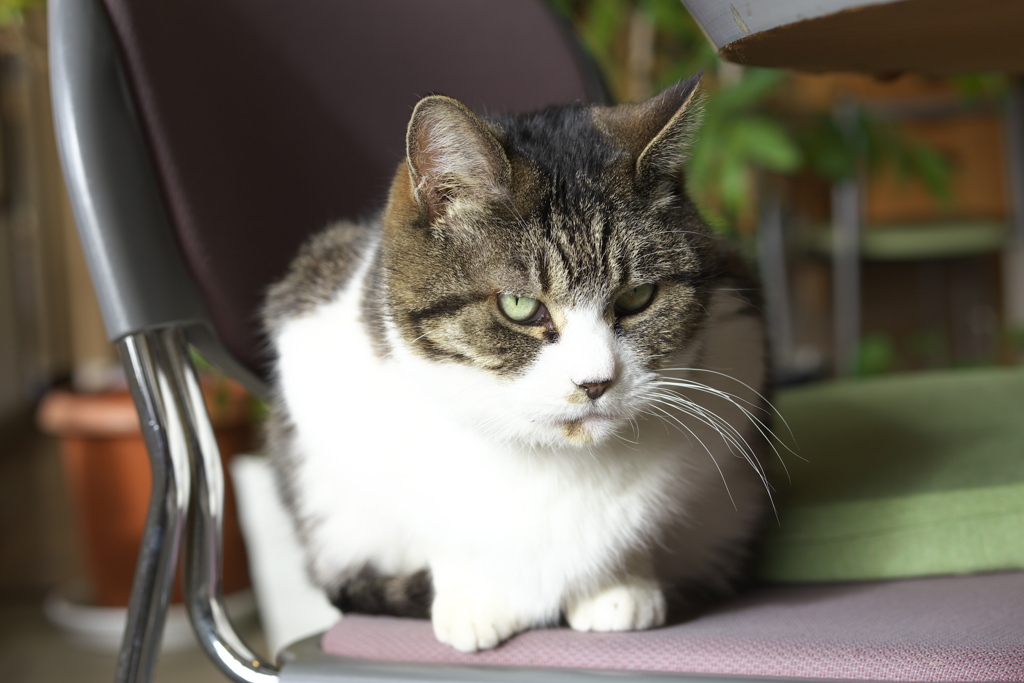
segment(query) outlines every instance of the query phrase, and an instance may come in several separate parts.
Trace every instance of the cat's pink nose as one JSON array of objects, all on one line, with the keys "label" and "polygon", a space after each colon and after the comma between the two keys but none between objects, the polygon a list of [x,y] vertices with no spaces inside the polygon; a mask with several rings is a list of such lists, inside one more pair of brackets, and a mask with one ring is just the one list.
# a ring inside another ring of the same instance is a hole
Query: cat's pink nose
[{"label": "cat's pink nose", "polygon": [[612,382],[610,379],[606,380],[579,383],[577,386],[584,390],[589,399],[594,400],[598,399]]}]

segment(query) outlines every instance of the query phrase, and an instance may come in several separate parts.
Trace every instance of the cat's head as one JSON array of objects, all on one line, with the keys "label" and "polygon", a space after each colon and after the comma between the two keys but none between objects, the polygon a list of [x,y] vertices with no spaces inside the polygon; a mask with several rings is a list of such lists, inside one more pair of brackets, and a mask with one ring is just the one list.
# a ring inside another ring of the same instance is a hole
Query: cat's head
[{"label": "cat's head", "polygon": [[706,280],[713,263],[712,239],[683,188],[683,163],[699,113],[696,76],[642,103],[607,107],[557,107],[526,115],[482,118],[451,97],[431,96],[419,101],[408,127],[406,163],[396,177],[385,216],[381,263],[394,351],[424,371],[416,390],[432,391],[460,403],[499,437],[551,444],[600,442],[628,424],[644,400],[646,387],[664,363],[682,353],[702,322]]}]

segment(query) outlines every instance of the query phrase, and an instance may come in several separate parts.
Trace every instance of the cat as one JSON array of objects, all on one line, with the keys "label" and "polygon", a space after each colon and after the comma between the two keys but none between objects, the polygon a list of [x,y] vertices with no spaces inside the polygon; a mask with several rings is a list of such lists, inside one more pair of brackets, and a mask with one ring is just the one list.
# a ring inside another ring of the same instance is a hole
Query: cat
[{"label": "cat", "polygon": [[693,77],[642,103],[613,106],[560,105],[529,114],[480,117],[456,100],[435,94],[418,101],[407,128],[407,149],[380,217],[363,223],[340,222],[311,239],[267,296],[263,319],[277,360],[267,440],[280,488],[306,551],[311,576],[340,610],[429,617],[438,640],[467,652],[491,648],[519,631],[565,621],[582,632],[645,629],[665,623],[668,599],[729,589],[769,500],[762,465],[767,429],[765,332],[754,283],[742,261],[708,229],[685,192],[683,166],[700,115],[698,77]]}]

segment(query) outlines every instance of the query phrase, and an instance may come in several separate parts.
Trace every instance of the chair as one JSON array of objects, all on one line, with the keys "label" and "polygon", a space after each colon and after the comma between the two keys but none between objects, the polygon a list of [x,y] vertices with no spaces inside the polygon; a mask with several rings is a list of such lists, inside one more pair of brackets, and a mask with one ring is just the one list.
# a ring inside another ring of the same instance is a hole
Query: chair
[{"label": "chair", "polygon": [[564,26],[540,0],[512,4],[438,0],[410,4],[388,0],[369,3],[186,1],[141,4],[121,1],[75,0],[50,4],[54,100],[66,176],[108,332],[124,358],[153,459],[154,495],[135,586],[119,680],[148,679],[190,502],[196,506],[188,556],[193,611],[211,654],[226,641],[238,666],[265,673],[268,669],[233,637],[220,605],[218,578],[206,565],[218,558],[222,474],[209,456],[215,452],[186,351],[190,344],[257,393],[263,393],[264,361],[256,312],[266,286],[283,272],[303,239],[336,218],[369,212],[384,201],[391,177],[404,152],[404,129],[416,99],[433,91],[446,92],[480,108],[527,110],[562,101],[607,99],[601,78]]},{"label": "chair", "polygon": [[[847,586],[760,589],[690,624],[634,634],[578,634],[563,629],[529,632],[490,654],[460,655],[432,642],[427,622],[348,616],[323,639],[305,640],[286,651],[277,663],[266,661],[240,641],[224,612],[219,573],[223,476],[188,351],[190,346],[259,393],[265,371],[254,313],[264,287],[281,272],[300,240],[333,218],[366,212],[376,205],[400,156],[404,121],[416,96],[439,90],[486,109],[532,108],[554,101],[604,99],[596,72],[540,0],[499,3],[439,0],[345,3],[256,0],[188,0],[142,3],[121,0],[50,0],[54,101],[61,155],[77,221],[108,330],[124,361],[152,459],[153,493],[117,675],[120,682],[150,679],[179,553],[184,555],[187,607],[200,642],[220,670],[233,681],[414,680],[508,681],[537,677],[566,683],[601,678],[700,680],[709,671],[749,680],[749,676],[878,678],[895,669],[885,653],[895,653],[897,674],[946,675],[966,658],[968,677],[1024,676],[1024,635],[1003,619],[986,627],[985,610],[1007,593],[1024,593],[1021,574]],[[909,630],[898,605],[908,605],[920,628],[894,650],[882,639]],[[973,633],[959,643],[947,624]],[[890,628],[879,630],[876,620],[888,613]],[[412,57],[396,55],[397,46],[411,49]],[[966,611],[969,620],[943,621]]]}]

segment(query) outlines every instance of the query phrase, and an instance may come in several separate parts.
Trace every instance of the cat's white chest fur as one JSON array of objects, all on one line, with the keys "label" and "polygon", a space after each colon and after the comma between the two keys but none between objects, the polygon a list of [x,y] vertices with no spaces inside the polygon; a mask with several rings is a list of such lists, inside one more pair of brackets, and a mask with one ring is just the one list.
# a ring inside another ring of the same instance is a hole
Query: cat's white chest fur
[{"label": "cat's white chest fur", "polygon": [[[715,568],[714,557],[745,537],[758,506],[744,504],[760,485],[750,466],[708,424],[648,397],[648,408],[623,426],[651,378],[592,312],[580,311],[561,339],[516,381],[498,380],[474,368],[425,361],[395,345],[389,358],[378,357],[360,322],[360,285],[354,284],[332,302],[283,325],[277,337],[280,388],[296,430],[295,487],[303,492],[297,512],[307,523],[307,545],[315,579],[327,588],[338,582],[343,572],[366,564],[385,574],[403,574],[430,568],[437,597],[433,608],[435,629],[441,639],[468,650],[491,646],[521,628],[556,621],[563,611],[576,628],[602,630],[650,626],[665,618],[660,583],[696,579]],[[711,328],[713,337],[695,341],[683,362],[717,365],[751,384],[761,359],[743,359],[760,347],[759,325],[747,330]],[[573,385],[614,373],[618,386],[601,399],[607,407],[598,412],[571,397]],[[596,444],[568,444],[557,435],[577,419],[603,437]],[[730,379],[727,390],[753,405],[758,397]],[[702,379],[713,386],[720,378],[713,374]],[[722,400],[717,412],[736,409]],[[361,285],[365,267],[354,278]],[[531,441],[534,431],[548,435]],[[620,614],[624,602],[634,606]]]}]

